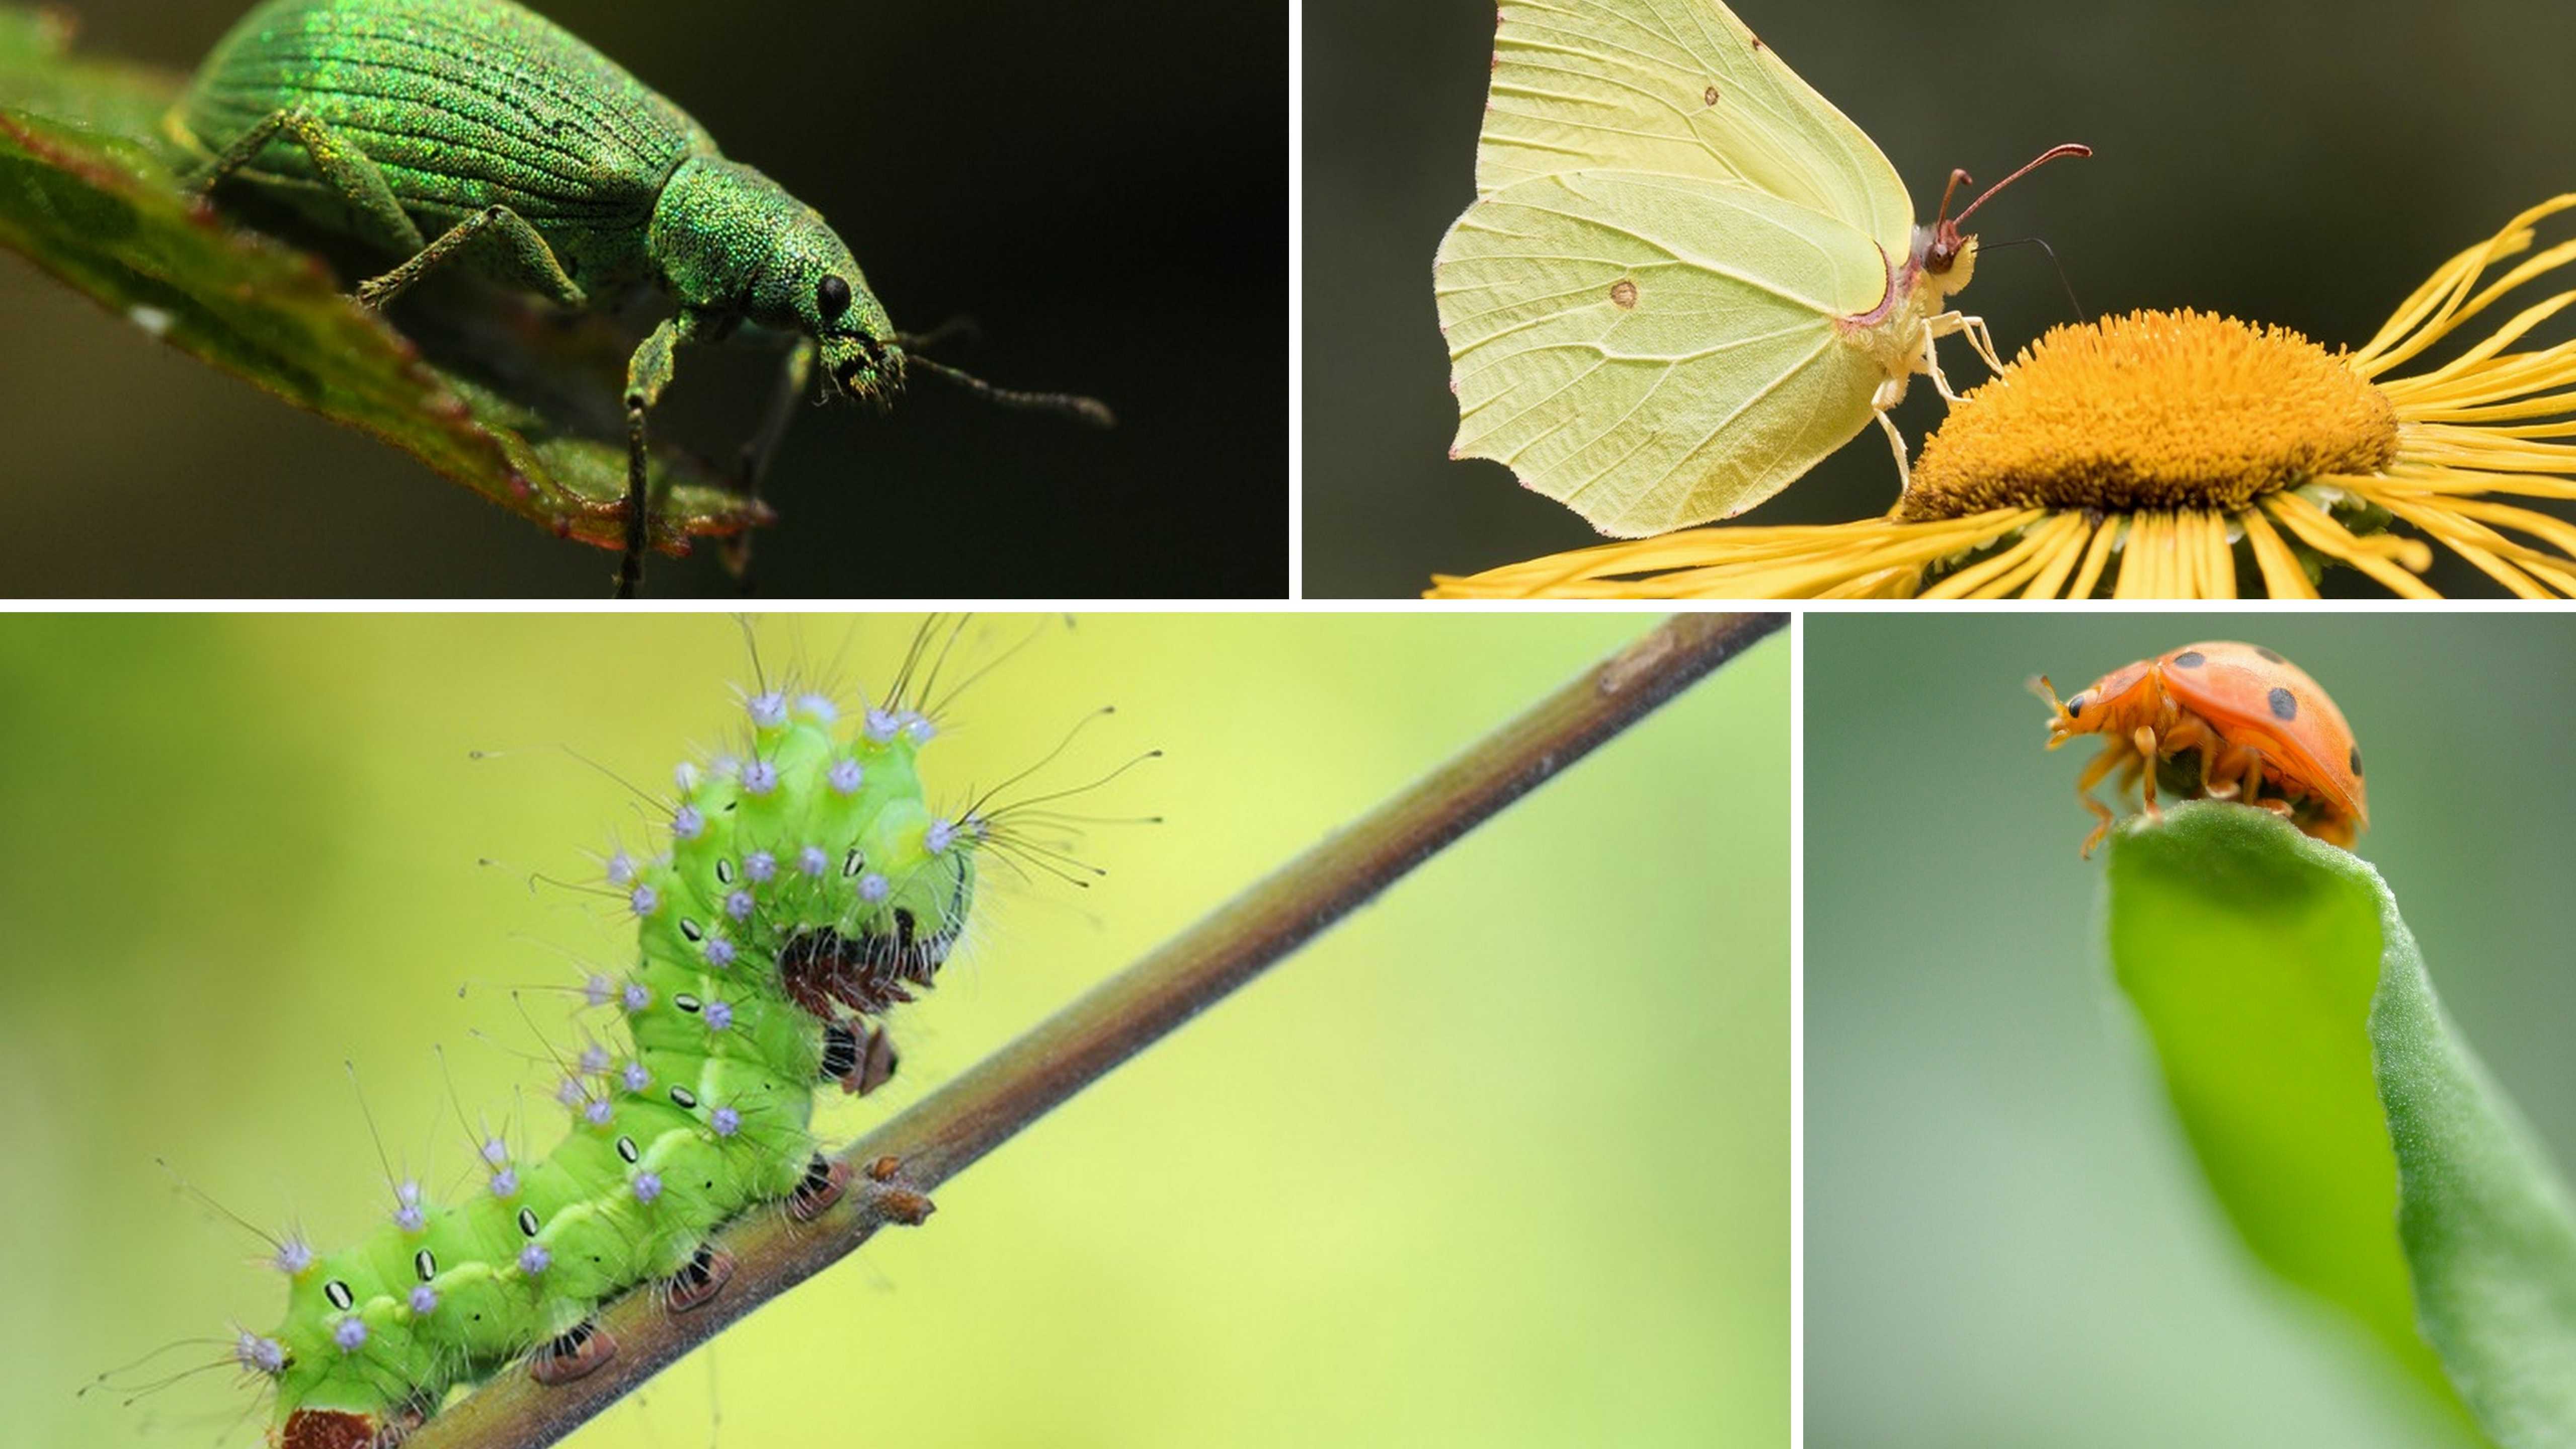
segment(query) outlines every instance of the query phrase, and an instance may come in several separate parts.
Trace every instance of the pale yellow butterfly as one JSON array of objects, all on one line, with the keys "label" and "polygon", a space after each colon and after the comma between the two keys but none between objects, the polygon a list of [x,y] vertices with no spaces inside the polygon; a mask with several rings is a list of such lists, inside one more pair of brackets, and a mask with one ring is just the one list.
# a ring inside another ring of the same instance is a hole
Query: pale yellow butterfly
[{"label": "pale yellow butterfly", "polygon": [[1945,308],[1973,273],[1978,243],[1958,228],[1992,194],[2052,158],[2091,154],[2086,146],[2055,147],[1950,219],[1947,205],[1966,173],[1954,172],[1935,223],[1921,228],[1895,168],[1861,130],[1802,80],[1718,0],[1505,0],[1500,9],[1491,92],[1478,150],[1477,199],[1450,229],[1439,250],[1434,280],[1462,418],[1452,455],[1504,461],[1526,486],[1567,504],[1608,536],[1639,537],[1735,515],[1769,498],[1878,419],[1905,474],[1907,447],[1888,415],[1919,370],[1952,398],[1933,339],[1961,333],[1990,368],[2001,367],[1982,320]]}]

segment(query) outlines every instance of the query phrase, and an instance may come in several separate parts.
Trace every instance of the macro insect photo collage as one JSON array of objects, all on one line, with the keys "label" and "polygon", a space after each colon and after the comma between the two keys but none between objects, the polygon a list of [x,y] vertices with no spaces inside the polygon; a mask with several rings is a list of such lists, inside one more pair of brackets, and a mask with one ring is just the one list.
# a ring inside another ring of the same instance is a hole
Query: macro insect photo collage
[{"label": "macro insect photo collage", "polygon": [[560,0],[0,0],[0,821],[7,1243],[0,1449],[870,1449],[1683,1446],[1687,1449],[2576,1449],[2576,854],[2576,132],[2559,115],[2576,16],[2561,0],[2094,0],[1301,0],[1261,7]]}]

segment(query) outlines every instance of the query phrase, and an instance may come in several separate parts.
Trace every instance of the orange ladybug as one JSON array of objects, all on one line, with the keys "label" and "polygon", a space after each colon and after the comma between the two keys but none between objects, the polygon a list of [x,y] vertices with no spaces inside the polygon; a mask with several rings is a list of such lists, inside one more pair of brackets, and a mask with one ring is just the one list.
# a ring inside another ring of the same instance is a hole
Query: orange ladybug
[{"label": "orange ladybug", "polygon": [[2100,820],[2081,848],[2087,857],[2114,825],[2115,812],[2092,797],[2092,789],[2115,770],[2120,793],[2140,785],[2146,814],[2157,815],[2157,786],[2179,797],[2237,800],[2281,814],[2311,836],[2348,848],[2368,822],[2361,753],[2341,712],[2311,677],[2271,649],[2237,642],[2196,643],[2114,671],[2061,703],[2044,675],[2034,685],[2051,706],[2048,749],[2084,734],[2102,734],[2109,743],[2078,779],[2078,797]]}]

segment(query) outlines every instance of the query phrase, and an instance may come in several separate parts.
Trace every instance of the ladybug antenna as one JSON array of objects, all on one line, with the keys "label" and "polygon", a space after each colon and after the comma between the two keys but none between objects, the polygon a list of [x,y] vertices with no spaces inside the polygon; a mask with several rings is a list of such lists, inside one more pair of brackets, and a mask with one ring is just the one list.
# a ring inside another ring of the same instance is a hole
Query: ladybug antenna
[{"label": "ladybug antenna", "polygon": [[1947,272],[1964,245],[1961,226],[1993,196],[2047,163],[2064,157],[2090,157],[2093,153],[2089,146],[2077,142],[2054,146],[1983,192],[1954,218],[1948,215],[1948,207],[1962,184],[1974,185],[1973,180],[1964,169],[1954,169],[1933,228],[1934,236],[1924,264],[1934,272]]}]

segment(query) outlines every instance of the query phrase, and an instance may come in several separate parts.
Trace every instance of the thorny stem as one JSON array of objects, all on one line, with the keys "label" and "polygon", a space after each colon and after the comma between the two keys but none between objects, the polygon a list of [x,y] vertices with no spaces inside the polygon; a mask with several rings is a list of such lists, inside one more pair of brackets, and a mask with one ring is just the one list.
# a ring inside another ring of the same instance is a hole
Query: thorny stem
[{"label": "thorny stem", "polygon": [[844,1150],[837,1159],[851,1169],[851,1189],[842,1202],[808,1225],[779,1213],[756,1214],[717,1235],[737,1270],[715,1301],[682,1315],[665,1313],[652,1292],[631,1292],[602,1312],[601,1325],[618,1346],[614,1360],[585,1378],[557,1387],[539,1386],[518,1366],[440,1413],[406,1443],[406,1449],[535,1449],[555,1442],[732,1322],[851,1252],[888,1222],[920,1221],[928,1192],[1083,1088],[1288,954],[1473,828],[1787,622],[1783,614],[1684,614],[1666,621],[1344,830],[1327,837],[1190,928]]}]

